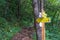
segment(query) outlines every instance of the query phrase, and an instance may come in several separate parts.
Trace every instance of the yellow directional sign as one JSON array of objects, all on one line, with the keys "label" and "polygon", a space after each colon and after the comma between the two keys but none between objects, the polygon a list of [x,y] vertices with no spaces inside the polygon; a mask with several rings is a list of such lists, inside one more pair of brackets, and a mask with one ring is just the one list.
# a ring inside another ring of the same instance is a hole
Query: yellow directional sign
[{"label": "yellow directional sign", "polygon": [[51,20],[51,18],[47,17],[45,18],[37,18],[36,21],[38,23],[43,22],[47,23],[45,22],[50,22]]},{"label": "yellow directional sign", "polygon": [[47,13],[46,15],[45,11],[42,12],[42,17],[46,18],[47,17]]}]

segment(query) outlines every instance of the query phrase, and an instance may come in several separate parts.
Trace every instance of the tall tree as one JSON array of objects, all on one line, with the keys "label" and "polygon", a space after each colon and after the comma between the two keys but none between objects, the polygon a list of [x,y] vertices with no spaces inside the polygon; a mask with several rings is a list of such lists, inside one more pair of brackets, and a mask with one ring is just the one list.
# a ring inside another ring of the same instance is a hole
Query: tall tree
[{"label": "tall tree", "polygon": [[[36,21],[38,18],[42,18],[43,8],[43,0],[33,0],[33,4],[34,8],[33,6],[34,10],[34,17],[35,15],[34,20],[34,27],[36,27],[37,36],[37,40],[45,40],[45,32],[44,23],[41,24],[41,26],[39,25],[41,22],[39,23]],[[38,16],[40,15],[41,17]],[[40,13],[41,13],[42,14],[40,14]]]},{"label": "tall tree", "polygon": [[41,29],[38,23],[36,23],[36,19],[39,17],[39,13],[38,4],[38,0],[33,0],[33,2],[34,14],[35,18],[34,16],[34,27],[36,27],[37,36],[37,40],[42,40],[41,37],[42,39],[41,35],[43,35],[41,33]]}]

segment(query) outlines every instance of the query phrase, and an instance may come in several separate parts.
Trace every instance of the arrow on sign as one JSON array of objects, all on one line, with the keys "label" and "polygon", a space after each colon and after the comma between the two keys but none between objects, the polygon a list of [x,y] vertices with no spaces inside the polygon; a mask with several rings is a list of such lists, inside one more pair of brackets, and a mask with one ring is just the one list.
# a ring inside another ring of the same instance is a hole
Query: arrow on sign
[{"label": "arrow on sign", "polygon": [[49,17],[45,17],[47,18],[37,18],[36,21],[37,23],[44,22],[44,23],[51,22],[51,18]]}]

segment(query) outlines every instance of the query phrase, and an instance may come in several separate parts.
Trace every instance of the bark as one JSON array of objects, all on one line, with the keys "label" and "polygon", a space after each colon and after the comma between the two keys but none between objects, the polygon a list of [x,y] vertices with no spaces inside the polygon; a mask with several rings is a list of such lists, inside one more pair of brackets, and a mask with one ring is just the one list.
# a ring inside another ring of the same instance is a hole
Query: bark
[{"label": "bark", "polygon": [[42,33],[41,26],[40,28],[39,23],[36,23],[36,20],[39,16],[39,4],[38,6],[39,2],[38,0],[33,0],[33,4],[34,14],[35,18],[34,16],[34,27],[36,27],[37,39],[38,40],[42,40],[42,36],[41,31]]},{"label": "bark", "polygon": [[[43,8],[43,0],[33,0],[33,4],[34,14],[34,27],[36,27],[36,30],[37,40],[43,40],[42,37],[44,38],[42,32],[43,30],[41,29],[43,28],[38,25],[40,24],[36,22],[36,19],[39,18],[39,12],[41,12],[42,14]],[[43,22],[43,24],[44,24],[44,23]]]}]

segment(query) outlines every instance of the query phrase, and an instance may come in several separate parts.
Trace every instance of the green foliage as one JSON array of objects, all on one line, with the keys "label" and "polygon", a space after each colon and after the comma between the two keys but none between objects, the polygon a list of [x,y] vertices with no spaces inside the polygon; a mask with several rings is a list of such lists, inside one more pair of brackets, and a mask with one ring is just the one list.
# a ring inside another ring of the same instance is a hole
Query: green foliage
[{"label": "green foliage", "polygon": [[33,38],[33,40],[36,40],[36,33],[34,33]]},{"label": "green foliage", "polygon": [[21,30],[21,28],[17,26],[16,27],[12,25],[9,24],[5,18],[0,17],[0,40],[10,40],[14,34],[20,30]]},{"label": "green foliage", "polygon": [[59,30],[60,32],[59,28],[60,18],[60,10],[59,6],[60,8],[59,0],[47,0],[45,4],[45,10],[48,15],[49,16],[50,16],[52,20],[51,19],[51,23],[46,23],[46,40],[60,40],[59,36],[60,36]]},{"label": "green foliage", "polygon": [[[19,16],[20,18],[19,19],[17,18],[18,14],[17,16],[18,12],[18,1],[20,0],[10,0],[9,2],[6,0],[0,0],[0,40],[11,40],[12,36],[16,33],[21,30],[21,26],[28,26],[26,27],[33,25],[34,20],[33,16],[34,18],[33,14],[34,15],[33,13],[32,0],[22,0],[19,2],[19,6],[20,6],[19,10],[20,14],[19,12],[20,15]],[[60,0],[46,0],[45,3],[44,8],[45,6],[45,10],[49,17],[51,17],[52,20],[50,21],[52,22],[47,24],[46,22],[46,40],[60,40],[59,36],[60,38],[60,28],[59,30],[60,26]],[[33,39],[34,40],[36,40],[36,34],[34,34]]]}]

